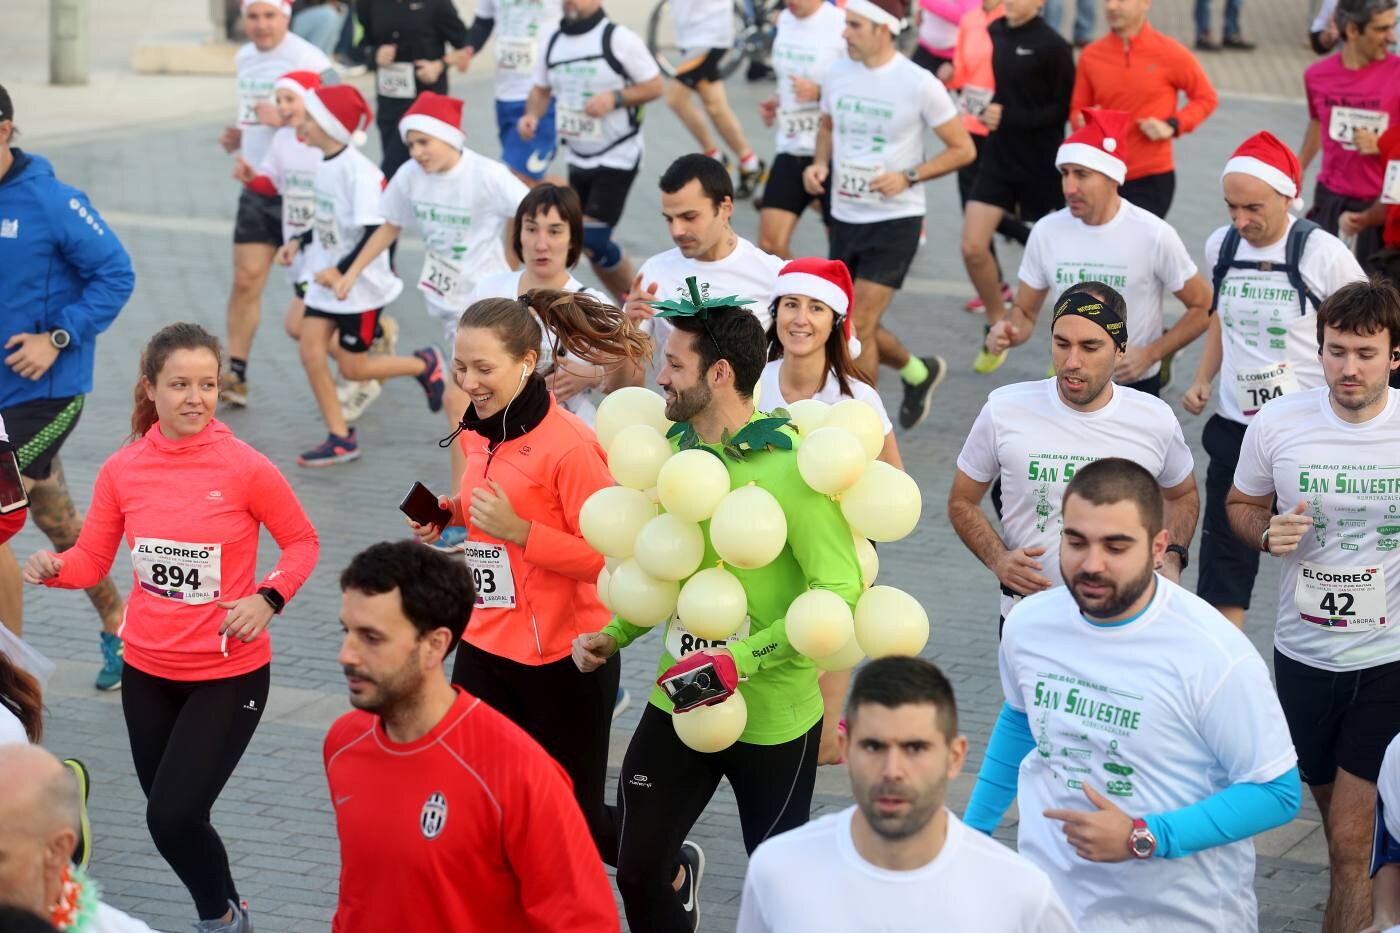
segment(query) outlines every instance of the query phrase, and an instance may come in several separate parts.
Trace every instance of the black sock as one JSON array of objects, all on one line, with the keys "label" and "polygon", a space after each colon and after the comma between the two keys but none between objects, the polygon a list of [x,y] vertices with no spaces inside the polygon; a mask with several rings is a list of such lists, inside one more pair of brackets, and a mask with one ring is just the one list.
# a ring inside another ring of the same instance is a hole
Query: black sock
[{"label": "black sock", "polygon": [[229,364],[230,370],[240,381],[246,381],[247,364],[247,360],[230,356]]}]

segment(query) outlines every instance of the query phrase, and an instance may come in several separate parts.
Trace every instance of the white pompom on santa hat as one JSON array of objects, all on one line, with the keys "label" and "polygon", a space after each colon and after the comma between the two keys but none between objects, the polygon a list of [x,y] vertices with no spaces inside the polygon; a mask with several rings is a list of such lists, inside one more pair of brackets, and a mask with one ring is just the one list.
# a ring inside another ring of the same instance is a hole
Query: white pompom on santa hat
[{"label": "white pompom on santa hat", "polygon": [[372,111],[360,92],[352,85],[335,85],[314,90],[305,95],[305,102],[308,115],[333,139],[343,144],[364,145],[368,138],[365,131],[373,120]]},{"label": "white pompom on santa hat", "polygon": [[288,90],[304,98],[307,92],[320,88],[321,82],[319,74],[309,71],[293,71],[282,75],[275,83],[274,88]]},{"label": "white pompom on santa hat", "polygon": [[1228,161],[1221,175],[1240,173],[1257,178],[1279,193],[1290,199],[1289,208],[1295,211],[1302,210],[1303,202],[1300,196],[1302,175],[1300,162],[1289,146],[1267,131],[1260,131],[1243,142]]},{"label": "white pompom on santa hat", "polygon": [[464,104],[462,100],[430,91],[421,92],[400,121],[398,127],[401,138],[406,144],[408,131],[416,130],[443,141],[460,150],[465,146],[465,135],[461,127]]},{"label": "white pompom on santa hat", "polygon": [[272,7],[290,17],[292,14],[293,5],[292,0],[242,0],[241,9],[246,10],[251,7],[257,5],[264,5]]},{"label": "white pompom on santa hat", "polygon": [[860,341],[854,336],[850,312],[853,304],[853,281],[847,266],[843,261],[823,259],[818,257],[807,257],[790,261],[780,271],[773,293],[774,300],[791,295],[799,295],[820,301],[832,309],[840,323],[851,357],[859,356],[861,347]]},{"label": "white pompom on santa hat", "polygon": [[1081,113],[1085,123],[1062,142],[1057,152],[1055,163],[1057,169],[1066,164],[1077,164],[1102,173],[1121,185],[1125,180],[1127,167],[1120,153],[1132,123],[1132,116],[1125,111],[1097,109],[1085,109]]}]

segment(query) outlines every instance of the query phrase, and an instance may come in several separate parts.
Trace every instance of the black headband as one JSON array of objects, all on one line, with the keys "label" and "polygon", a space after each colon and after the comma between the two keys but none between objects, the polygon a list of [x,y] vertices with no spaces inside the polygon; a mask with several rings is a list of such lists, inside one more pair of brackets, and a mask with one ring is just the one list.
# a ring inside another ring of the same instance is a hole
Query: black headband
[{"label": "black headband", "polygon": [[1081,316],[1101,326],[1107,333],[1119,350],[1127,350],[1127,324],[1102,300],[1082,290],[1065,294],[1055,309],[1052,324],[1063,316],[1074,315]]}]

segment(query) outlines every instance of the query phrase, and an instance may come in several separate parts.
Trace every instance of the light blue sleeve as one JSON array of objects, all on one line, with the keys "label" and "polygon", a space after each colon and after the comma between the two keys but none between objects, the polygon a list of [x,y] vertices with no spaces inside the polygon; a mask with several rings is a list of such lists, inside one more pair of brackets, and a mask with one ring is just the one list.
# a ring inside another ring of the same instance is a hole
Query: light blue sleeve
[{"label": "light blue sleeve", "polygon": [[[1302,792],[1299,772],[1297,766],[1268,783],[1241,783],[1232,785],[1195,804],[1166,813],[1147,815],[1144,819],[1157,841],[1155,856],[1165,858],[1186,857],[1206,849],[1243,840],[1292,820],[1299,812]],[[983,775],[979,775],[978,789]]]},{"label": "light blue sleeve", "polygon": [[963,819],[964,823],[986,834],[991,834],[1016,796],[1020,763],[1036,746],[1026,713],[1015,710],[1005,702],[993,730],[985,757]]}]

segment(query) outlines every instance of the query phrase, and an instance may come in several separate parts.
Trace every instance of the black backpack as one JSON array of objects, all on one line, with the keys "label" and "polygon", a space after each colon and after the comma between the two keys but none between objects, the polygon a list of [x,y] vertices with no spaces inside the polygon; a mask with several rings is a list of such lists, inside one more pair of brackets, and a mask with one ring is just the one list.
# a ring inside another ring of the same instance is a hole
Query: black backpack
[{"label": "black backpack", "polygon": [[1297,219],[1288,233],[1285,248],[1285,258],[1282,264],[1266,261],[1247,261],[1234,258],[1241,240],[1238,229],[1231,225],[1222,241],[1218,258],[1212,272],[1213,297],[1209,312],[1214,313],[1218,306],[1221,286],[1230,269],[1254,269],[1266,272],[1275,271],[1284,272],[1298,296],[1300,304],[1300,315],[1306,315],[1309,301],[1317,309],[1322,301],[1305,283],[1300,270],[1301,261],[1307,240],[1312,233],[1320,229],[1318,224],[1306,219]]}]

